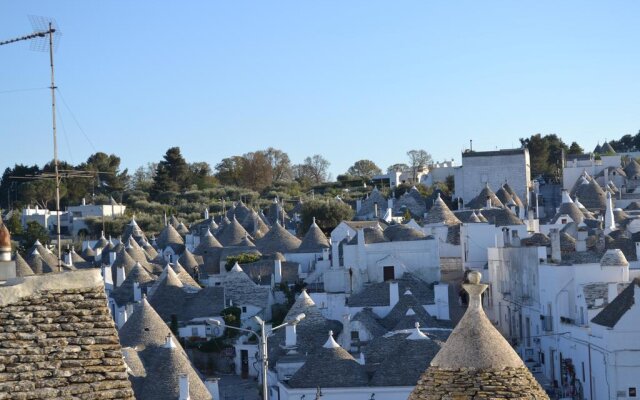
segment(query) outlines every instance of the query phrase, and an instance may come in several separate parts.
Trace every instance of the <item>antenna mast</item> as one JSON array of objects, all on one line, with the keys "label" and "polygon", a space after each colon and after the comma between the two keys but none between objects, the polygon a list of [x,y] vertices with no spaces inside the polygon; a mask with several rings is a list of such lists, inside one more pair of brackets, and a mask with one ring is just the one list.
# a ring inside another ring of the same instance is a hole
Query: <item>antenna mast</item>
[{"label": "antenna mast", "polygon": [[29,40],[31,43],[31,50],[45,51],[48,47],[50,59],[51,79],[52,115],[53,144],[54,148],[54,165],[55,179],[56,201],[56,213],[57,221],[56,225],[57,241],[57,249],[58,273],[62,270],[61,224],[60,209],[60,179],[58,167],[58,154],[57,143],[55,99],[54,58],[54,33],[57,39],[61,34],[58,29],[54,20],[41,17],[29,16],[34,32],[30,34],[0,42],[0,46],[16,42]]}]

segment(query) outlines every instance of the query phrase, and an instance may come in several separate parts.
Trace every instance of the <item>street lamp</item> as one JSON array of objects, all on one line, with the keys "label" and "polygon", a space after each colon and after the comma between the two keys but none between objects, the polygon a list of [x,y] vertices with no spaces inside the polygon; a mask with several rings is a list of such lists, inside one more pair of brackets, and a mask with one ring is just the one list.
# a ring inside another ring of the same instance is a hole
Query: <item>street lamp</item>
[{"label": "street lamp", "polygon": [[[297,314],[293,320],[271,328],[268,333],[266,332],[265,321],[257,315],[252,318],[261,326],[261,334],[259,337],[253,330],[227,325],[224,326],[228,328],[253,334],[258,338],[261,349],[262,367],[262,388],[263,400],[268,400],[268,386],[267,382],[268,366],[268,353],[267,338],[273,334],[273,332],[281,328],[291,325],[296,325],[303,320],[307,316],[303,313]],[[220,320],[211,318],[206,320],[210,325],[220,326],[221,324]]]}]

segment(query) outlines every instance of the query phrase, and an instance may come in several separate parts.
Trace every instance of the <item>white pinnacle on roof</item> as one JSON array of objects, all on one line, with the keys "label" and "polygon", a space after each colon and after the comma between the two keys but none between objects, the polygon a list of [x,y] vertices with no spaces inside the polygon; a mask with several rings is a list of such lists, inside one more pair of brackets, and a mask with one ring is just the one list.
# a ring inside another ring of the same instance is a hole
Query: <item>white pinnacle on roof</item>
[{"label": "white pinnacle on roof", "polygon": [[243,270],[238,263],[237,261],[229,272],[244,272]]},{"label": "white pinnacle on roof", "polygon": [[568,191],[565,189],[563,189],[562,192],[562,203],[573,203],[573,201],[569,195]]},{"label": "white pinnacle on roof", "polygon": [[420,331],[420,326],[419,322],[415,322],[415,328],[412,332],[406,339],[409,340],[430,340],[429,337]]},{"label": "white pinnacle on roof", "polygon": [[328,339],[323,346],[325,348],[340,348],[340,345],[334,340],[333,335],[333,331],[329,331],[329,335]]},{"label": "white pinnacle on roof", "polygon": [[416,315],[415,310],[414,312],[413,308],[409,308],[406,312],[405,315],[407,316],[411,316]]}]

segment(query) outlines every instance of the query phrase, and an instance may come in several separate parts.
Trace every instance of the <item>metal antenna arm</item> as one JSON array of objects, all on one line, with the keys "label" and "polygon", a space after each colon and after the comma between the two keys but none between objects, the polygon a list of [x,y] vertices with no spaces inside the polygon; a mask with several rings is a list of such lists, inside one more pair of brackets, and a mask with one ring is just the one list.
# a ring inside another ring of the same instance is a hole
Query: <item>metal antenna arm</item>
[{"label": "metal antenna arm", "polygon": [[17,42],[29,40],[37,38],[42,38],[46,37],[46,35],[50,33],[54,33],[56,30],[54,29],[48,30],[50,31],[35,32],[32,34],[27,35],[7,40],[3,41],[0,42],[0,46]]}]

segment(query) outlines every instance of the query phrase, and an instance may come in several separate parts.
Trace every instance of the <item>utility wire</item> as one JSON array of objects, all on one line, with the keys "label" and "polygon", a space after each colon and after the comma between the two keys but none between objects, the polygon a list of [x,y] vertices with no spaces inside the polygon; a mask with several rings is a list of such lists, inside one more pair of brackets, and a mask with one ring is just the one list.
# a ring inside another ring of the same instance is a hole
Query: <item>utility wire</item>
[{"label": "utility wire", "polygon": [[92,142],[79,123],[73,112],[70,108],[61,92],[59,88],[56,87],[56,90],[60,96],[60,98],[72,117],[72,118],[87,141],[92,148],[94,152],[98,152],[96,148]]},{"label": "utility wire", "polygon": [[4,94],[21,92],[34,91],[47,89],[51,89],[47,87],[37,87],[39,88],[34,88],[16,89],[12,89],[0,91],[0,94]]}]

